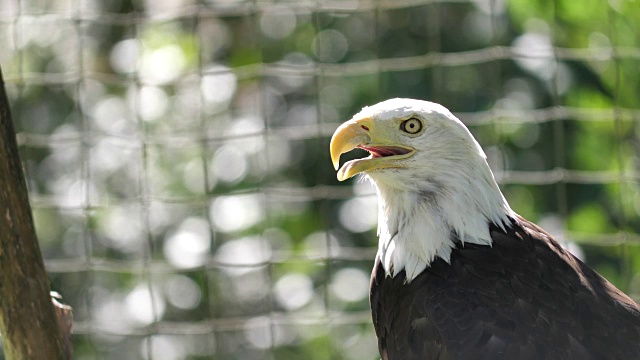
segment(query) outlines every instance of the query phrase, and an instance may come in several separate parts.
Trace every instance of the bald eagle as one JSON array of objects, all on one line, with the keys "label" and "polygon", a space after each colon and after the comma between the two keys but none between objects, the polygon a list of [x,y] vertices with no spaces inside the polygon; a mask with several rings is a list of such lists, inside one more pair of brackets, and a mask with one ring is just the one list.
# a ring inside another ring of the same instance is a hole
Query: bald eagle
[{"label": "bald eagle", "polygon": [[487,163],[483,150],[462,122],[443,106],[431,102],[408,99],[391,99],[366,108],[338,128],[331,139],[330,152],[334,166],[338,170],[340,155],[357,147],[371,153],[369,157],[346,162],[338,171],[338,179],[342,181],[363,172],[376,186],[379,207],[378,226],[379,245],[371,280],[370,301],[379,350],[383,360],[442,359],[621,359],[640,359],[640,308],[633,300],[559,245],[549,233],[515,213],[504,198]]}]

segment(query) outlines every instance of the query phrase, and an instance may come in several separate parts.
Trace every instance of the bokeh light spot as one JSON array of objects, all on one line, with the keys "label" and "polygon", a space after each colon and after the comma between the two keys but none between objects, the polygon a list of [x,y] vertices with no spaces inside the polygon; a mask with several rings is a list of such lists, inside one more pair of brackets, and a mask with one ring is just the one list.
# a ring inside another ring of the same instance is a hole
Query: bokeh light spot
[{"label": "bokeh light spot", "polygon": [[127,39],[116,43],[112,49],[110,59],[111,65],[115,71],[123,74],[132,73],[136,70],[137,64],[137,60],[139,49],[138,41],[135,39]]},{"label": "bokeh light spot", "polygon": [[262,32],[268,37],[274,39],[282,39],[288,37],[296,27],[297,21],[295,13],[289,8],[281,6],[276,6],[267,11],[262,14],[259,21]]},{"label": "bokeh light spot", "polygon": [[297,273],[288,273],[279,279],[274,286],[274,294],[278,304],[288,311],[299,309],[311,301],[313,294],[313,284],[308,275]]},{"label": "bokeh light spot", "polygon": [[211,245],[211,230],[208,222],[204,219],[195,217],[184,219],[176,232],[170,235],[166,240],[163,248],[165,257],[172,265],[181,268],[191,268],[201,266],[206,263]]},{"label": "bokeh light spot", "polygon": [[334,63],[342,60],[348,51],[349,47],[346,37],[339,31],[332,29],[320,31],[313,40],[312,46],[314,55],[321,61],[325,62]]},{"label": "bokeh light spot", "polygon": [[176,45],[167,45],[158,49],[145,52],[142,61],[139,72],[141,80],[147,84],[155,84],[157,85],[169,83],[177,79],[182,73],[186,65],[186,60],[181,48]]},{"label": "bokeh light spot", "polygon": [[223,267],[223,271],[232,276],[237,276],[245,274],[252,271],[256,267],[265,263],[271,259],[271,246],[261,237],[253,236],[237,239],[228,241],[221,245],[214,258],[223,265],[230,265]]},{"label": "bokeh light spot", "polygon": [[179,275],[173,275],[165,282],[165,293],[170,304],[178,308],[185,310],[190,310],[196,308],[200,303],[202,298],[202,294],[197,283],[187,276]]},{"label": "bokeh light spot", "polygon": [[137,323],[142,326],[148,325],[162,317],[166,306],[162,297],[155,291],[152,293],[149,288],[148,284],[142,283],[136,286],[126,297],[124,302],[128,315]]},{"label": "bokeh light spot", "polygon": [[345,301],[352,302],[360,301],[366,298],[369,292],[369,276],[364,271],[353,268],[345,268],[336,272],[332,280],[330,287],[333,293],[339,298]]},{"label": "bokeh light spot", "polygon": [[351,199],[342,204],[339,211],[339,219],[341,224],[347,229],[352,232],[358,233],[370,230],[377,224],[377,199],[373,196],[364,196]]},{"label": "bokeh light spot", "polygon": [[229,232],[233,232],[243,230],[248,228],[254,226],[264,219],[264,215],[263,205],[260,200],[260,195],[254,194],[242,194],[244,195],[226,196],[220,197],[214,200],[210,207],[210,216],[216,231]]}]

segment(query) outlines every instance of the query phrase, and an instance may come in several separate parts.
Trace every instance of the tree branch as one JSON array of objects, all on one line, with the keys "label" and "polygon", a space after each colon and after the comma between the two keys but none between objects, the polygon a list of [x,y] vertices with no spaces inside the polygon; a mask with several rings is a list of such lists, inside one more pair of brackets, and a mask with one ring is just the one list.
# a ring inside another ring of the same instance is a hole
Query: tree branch
[{"label": "tree branch", "polygon": [[16,139],[3,78],[0,69],[0,329],[6,358],[11,360],[34,359],[64,359],[62,339],[55,310],[51,299],[49,282],[36,236]]}]

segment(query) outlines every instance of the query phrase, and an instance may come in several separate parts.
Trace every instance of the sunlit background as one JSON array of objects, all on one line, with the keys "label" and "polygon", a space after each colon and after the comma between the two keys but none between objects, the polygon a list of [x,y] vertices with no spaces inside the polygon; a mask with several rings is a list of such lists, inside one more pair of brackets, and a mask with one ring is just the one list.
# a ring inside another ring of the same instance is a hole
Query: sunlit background
[{"label": "sunlit background", "polygon": [[466,122],[483,147],[513,209],[543,226],[619,287],[640,300],[640,194],[637,175],[640,164],[640,5],[637,0],[552,0],[256,1],[230,0],[4,0],[0,2],[0,61],[10,98],[40,242],[53,287],[74,309],[74,343],[76,359],[375,359],[378,355],[368,307],[369,275],[376,249],[376,199],[371,185],[357,179],[338,184],[329,159],[328,141],[335,128],[364,106],[392,97],[410,97],[441,102]]}]

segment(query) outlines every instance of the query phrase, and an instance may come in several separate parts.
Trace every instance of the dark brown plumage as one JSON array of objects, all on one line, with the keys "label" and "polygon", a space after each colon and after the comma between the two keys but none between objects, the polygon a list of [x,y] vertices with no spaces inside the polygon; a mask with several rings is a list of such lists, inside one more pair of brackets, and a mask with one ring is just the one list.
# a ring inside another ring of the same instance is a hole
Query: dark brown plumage
[{"label": "dark brown plumage", "polygon": [[640,359],[640,309],[636,303],[601,276],[565,250],[547,232],[519,216],[506,231],[492,224],[490,228],[493,245],[460,244],[452,251],[450,265],[439,257],[407,285],[404,270],[394,277],[386,276],[378,258],[373,270],[370,297],[373,319],[383,360],[469,359],[574,359],[578,360],[613,359],[625,360]]}]

